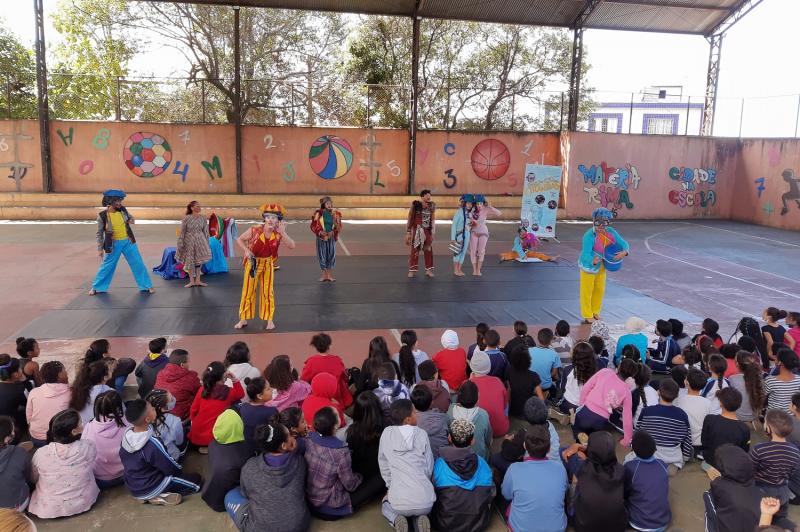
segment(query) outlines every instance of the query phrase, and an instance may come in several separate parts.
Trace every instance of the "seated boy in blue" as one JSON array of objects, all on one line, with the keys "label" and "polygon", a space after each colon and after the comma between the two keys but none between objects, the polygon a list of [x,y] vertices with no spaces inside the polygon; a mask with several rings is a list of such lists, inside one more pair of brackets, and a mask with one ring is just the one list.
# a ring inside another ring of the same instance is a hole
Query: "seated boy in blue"
[{"label": "seated boy in blue", "polygon": [[636,457],[624,464],[625,476],[625,501],[630,526],[638,531],[659,532],[666,530],[671,520],[671,512],[668,499],[669,485],[669,478],[667,466],[660,460],[654,457],[656,450],[656,443],[652,436],[644,430],[637,430],[634,434],[632,441],[632,448]]},{"label": "seated boy in blue", "polygon": [[524,444],[529,455],[523,462],[514,463],[509,466],[502,483],[502,496],[511,502],[507,513],[509,529],[519,532],[533,530],[552,532],[566,530],[567,520],[564,510],[565,494],[568,486],[566,470],[561,462],[546,459],[550,448],[550,436],[547,428],[541,425],[529,427]]},{"label": "seated boy in blue", "polygon": [[435,528],[452,532],[469,532],[488,528],[491,517],[491,505],[496,493],[491,469],[485,460],[477,455],[470,447],[474,436],[475,426],[467,419],[455,419],[450,423],[448,440],[452,446],[441,447],[440,456],[434,463],[433,480],[437,500],[433,509],[433,519]]},{"label": "seated boy in blue", "polygon": [[201,488],[202,478],[198,473],[182,473],[182,467],[170,456],[162,442],[154,435],[151,425],[157,416],[151,404],[141,399],[125,402],[125,417],[132,426],[124,434],[119,454],[124,470],[125,484],[133,496],[142,502],[158,505],[175,505],[180,503],[183,496],[199,492]]},{"label": "seated boy in blue", "polygon": [[539,346],[529,348],[531,359],[531,365],[530,370],[538,374],[541,380],[541,389],[545,394],[554,387],[554,380],[558,380],[558,373],[561,366],[561,362],[559,356],[550,346],[554,336],[553,330],[547,328],[543,328],[537,334],[537,338]]},{"label": "seated boy in blue", "polygon": [[666,320],[658,320],[656,324],[656,332],[658,335],[657,345],[655,349],[652,348],[648,349],[648,357],[647,364],[655,373],[667,374],[673,365],[684,363],[679,344],[672,338],[672,324]]}]

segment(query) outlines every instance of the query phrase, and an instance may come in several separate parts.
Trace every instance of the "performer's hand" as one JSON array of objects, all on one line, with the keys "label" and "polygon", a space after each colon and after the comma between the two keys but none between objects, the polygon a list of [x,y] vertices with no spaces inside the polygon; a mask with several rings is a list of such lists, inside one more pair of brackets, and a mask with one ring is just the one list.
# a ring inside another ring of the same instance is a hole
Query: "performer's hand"
[{"label": "performer's hand", "polygon": [[411,233],[407,233],[404,240],[405,241],[405,245],[410,246],[412,242],[412,238]]},{"label": "performer's hand", "polygon": [[614,255],[614,260],[617,261],[621,260],[623,258],[628,255],[628,252],[624,251],[622,251]]},{"label": "performer's hand", "polygon": [[248,249],[245,253],[245,259],[248,260],[252,258],[254,256],[252,252]]},{"label": "performer's hand", "polygon": [[286,236],[285,222],[283,221],[279,221],[276,227],[276,232],[282,236]]},{"label": "performer's hand", "polygon": [[101,260],[104,258],[104,251],[105,250],[101,249],[99,251],[98,249],[98,254]]},{"label": "performer's hand", "polygon": [[600,263],[601,259],[599,257],[595,256],[592,263],[594,264],[592,265],[598,265]]}]

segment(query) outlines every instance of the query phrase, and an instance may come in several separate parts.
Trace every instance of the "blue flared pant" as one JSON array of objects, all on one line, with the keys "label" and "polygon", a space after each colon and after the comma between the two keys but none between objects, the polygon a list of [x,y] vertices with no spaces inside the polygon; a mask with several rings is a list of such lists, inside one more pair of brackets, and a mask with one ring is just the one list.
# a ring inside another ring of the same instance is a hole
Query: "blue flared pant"
[{"label": "blue flared pant", "polygon": [[120,256],[124,255],[140,291],[149,290],[153,286],[146,267],[140,254],[137,245],[126,239],[124,240],[115,240],[111,254],[106,254],[93,283],[92,288],[98,292],[107,292],[112,281]]}]

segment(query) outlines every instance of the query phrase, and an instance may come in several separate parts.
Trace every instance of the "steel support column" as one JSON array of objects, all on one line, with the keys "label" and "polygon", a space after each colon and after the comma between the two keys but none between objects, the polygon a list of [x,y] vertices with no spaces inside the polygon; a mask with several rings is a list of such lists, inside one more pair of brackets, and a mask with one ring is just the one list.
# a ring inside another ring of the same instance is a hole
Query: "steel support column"
[{"label": "steel support column", "polygon": [[241,95],[240,38],[240,7],[235,5],[234,10],[234,99],[233,103],[235,119],[235,133],[236,187],[237,193],[241,194],[243,192],[242,173],[242,136]]},{"label": "steel support column", "polygon": [[35,20],[35,40],[38,116],[40,137],[43,189],[45,193],[52,191],[52,176],[51,167],[49,111],[46,54],[43,7],[43,0],[34,0]]},{"label": "steel support column", "polygon": [[409,163],[408,194],[413,194],[415,189],[416,153],[416,145],[418,125],[419,70],[420,30],[420,21],[418,16],[419,0],[415,3],[414,12],[412,18],[412,53],[411,76],[411,105],[410,120],[409,124],[410,128]]},{"label": "steel support column", "polygon": [[577,130],[580,99],[580,88],[582,72],[583,35],[584,27],[587,21],[596,8],[603,0],[585,0],[583,8],[573,22],[572,27],[574,31],[569,85],[568,120],[568,130],[573,131]]}]

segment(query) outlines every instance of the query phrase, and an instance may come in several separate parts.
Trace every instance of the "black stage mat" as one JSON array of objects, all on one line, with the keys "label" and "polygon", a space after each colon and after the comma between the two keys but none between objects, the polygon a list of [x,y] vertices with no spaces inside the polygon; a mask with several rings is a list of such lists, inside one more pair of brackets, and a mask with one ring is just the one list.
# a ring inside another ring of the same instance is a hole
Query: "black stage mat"
[{"label": "black stage mat", "polygon": [[[421,272],[415,279],[407,279],[405,258],[398,256],[339,256],[337,260],[336,283],[318,283],[319,269],[314,257],[282,257],[275,277],[276,307],[275,321],[279,331],[468,327],[482,321],[495,325],[511,325],[517,318],[533,324],[554,323],[559,318],[578,323],[578,271],[575,265],[563,261],[557,264],[486,263],[482,277],[453,278],[447,257],[437,257],[439,267],[436,279],[426,279]],[[230,259],[231,273],[204,277],[209,287],[184,289],[185,280],[165,281],[154,275],[155,295],[139,293],[126,266],[121,264],[110,293],[87,296],[90,279],[80,288],[82,293],[63,309],[48,312],[30,323],[19,334],[37,338],[76,338],[138,336],[234,334],[233,324],[237,321],[243,271],[238,259]],[[608,282],[603,318],[611,322],[621,322],[634,313],[651,322],[666,315],[688,321],[699,321],[699,318],[615,283]],[[261,332],[261,322],[255,320],[244,332]]]}]

